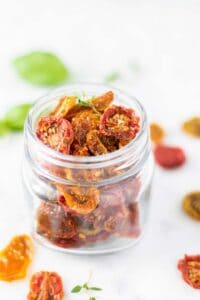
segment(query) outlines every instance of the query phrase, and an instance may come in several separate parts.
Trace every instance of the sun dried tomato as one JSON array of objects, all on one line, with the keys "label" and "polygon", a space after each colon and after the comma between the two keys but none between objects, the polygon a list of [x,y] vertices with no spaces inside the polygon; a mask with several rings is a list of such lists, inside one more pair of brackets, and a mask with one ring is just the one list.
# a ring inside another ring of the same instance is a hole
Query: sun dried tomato
[{"label": "sun dried tomato", "polygon": [[70,146],[73,141],[74,133],[73,135],[73,130],[71,124],[66,120],[62,118],[58,117],[51,116],[47,117],[45,116],[40,118],[38,124],[37,123],[36,133],[37,137],[46,145],[53,149],[68,155],[70,147]]},{"label": "sun dried tomato", "polygon": [[112,91],[109,91],[104,94],[98,97],[96,97],[92,100],[92,104],[93,104],[96,110],[102,113],[103,112],[109,107],[112,102],[114,98],[114,95]]},{"label": "sun dried tomato", "polygon": [[192,256],[187,255],[186,254],[184,258],[179,260],[178,264],[178,268],[182,273],[182,277],[185,282],[191,286],[196,289],[200,289],[200,255],[190,255]]},{"label": "sun dried tomato", "polygon": [[113,136],[120,140],[129,140],[129,141],[135,137],[139,130],[139,117],[137,116],[136,115],[134,110],[120,106],[117,106],[113,105],[105,111],[101,118],[100,127],[100,132],[105,135],[109,136]]},{"label": "sun dried tomato", "polygon": [[72,119],[72,125],[74,132],[74,137],[77,142],[82,146],[86,143],[86,136],[89,131],[94,129],[98,129],[99,125],[100,119],[99,115],[91,109],[87,109],[77,113]]},{"label": "sun dried tomato", "polygon": [[74,141],[71,146],[70,149],[70,154],[76,156],[90,156],[90,153],[88,148],[87,145],[83,145],[81,146],[78,142]]},{"label": "sun dried tomato", "polygon": [[74,219],[59,205],[55,203],[45,202],[43,202],[39,207],[37,213],[37,232],[42,235],[52,240],[60,238],[58,239],[69,239],[76,235],[77,231],[77,225]]},{"label": "sun dried tomato", "polygon": [[59,192],[64,196],[66,202],[66,206],[67,206],[72,210],[80,214],[87,214],[93,211],[97,206],[99,202],[99,190],[95,187],[68,187],[65,185],[59,185],[58,188]]},{"label": "sun dried tomato", "polygon": [[112,152],[117,150],[118,149],[119,141],[113,136],[108,136],[101,134],[99,134],[100,136],[101,141],[106,148],[108,152]]},{"label": "sun dried tomato", "polygon": [[150,133],[151,141],[155,143],[158,143],[162,141],[164,137],[165,133],[163,129],[159,124],[155,123],[151,123],[150,126]]},{"label": "sun dried tomato", "polygon": [[183,165],[186,159],[186,157],[184,151],[179,147],[165,146],[167,145],[165,145],[160,144],[155,147],[154,152],[155,159],[158,164],[164,168],[175,168],[180,166]]},{"label": "sun dried tomato", "polygon": [[52,242],[57,246],[60,247],[67,249],[70,248],[77,248],[81,247],[85,244],[85,240],[79,238],[78,234],[77,236],[74,237],[70,239],[57,239]]},{"label": "sun dried tomato", "polygon": [[32,259],[33,251],[32,242],[29,236],[25,235],[21,235],[19,236],[15,236],[10,242],[4,249],[0,251],[0,280],[7,281],[11,281],[24,278],[26,276],[26,272],[29,265]]},{"label": "sun dried tomato", "polygon": [[186,213],[191,217],[195,219],[200,221],[200,191],[193,191],[185,196],[183,200],[183,208]]},{"label": "sun dried tomato", "polygon": [[107,149],[103,144],[101,141],[98,130],[90,130],[87,134],[86,138],[86,142],[88,147],[90,151],[93,155],[100,155],[108,153]]},{"label": "sun dried tomato", "polygon": [[194,117],[184,122],[182,127],[184,132],[194,137],[195,137],[199,138],[200,136],[200,117]]},{"label": "sun dried tomato", "polygon": [[53,272],[42,271],[33,275],[30,282],[30,291],[27,297],[27,300],[49,300],[47,299],[56,300],[62,300],[64,296],[62,280],[60,276],[57,273]]},{"label": "sun dried tomato", "polygon": [[63,117],[65,117],[69,111],[71,109],[75,106],[76,102],[76,97],[74,96],[63,96],[59,101],[53,110],[51,111],[50,116]]}]

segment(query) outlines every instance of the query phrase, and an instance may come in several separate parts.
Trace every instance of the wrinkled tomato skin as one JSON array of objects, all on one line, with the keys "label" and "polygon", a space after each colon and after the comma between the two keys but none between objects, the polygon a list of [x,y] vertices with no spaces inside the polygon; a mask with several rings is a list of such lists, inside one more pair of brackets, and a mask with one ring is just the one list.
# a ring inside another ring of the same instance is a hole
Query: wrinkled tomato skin
[{"label": "wrinkled tomato skin", "polygon": [[162,167],[168,169],[179,167],[185,163],[186,157],[184,151],[179,147],[165,146],[167,145],[158,144],[154,149],[154,154],[156,162]]},{"label": "wrinkled tomato skin", "polygon": [[[135,137],[139,130],[139,117],[135,115],[135,114],[134,110],[120,106],[113,105],[105,111],[101,118],[100,125],[100,133],[104,135],[111,136],[115,136],[117,139],[122,140],[127,140],[129,141]],[[116,120],[113,118],[117,118]]]},{"label": "wrinkled tomato skin", "polygon": [[37,123],[36,133],[37,137],[46,145],[51,148],[65,154],[69,154],[70,146],[73,141],[74,137],[74,135],[72,127],[70,123],[70,122],[65,119],[60,117],[48,116],[44,116],[39,119],[38,125]]},{"label": "wrinkled tomato skin", "polygon": [[200,289],[200,255],[184,255],[186,256],[182,259],[180,259],[177,266],[180,271],[181,271],[183,280],[188,284],[194,288],[196,289]]}]

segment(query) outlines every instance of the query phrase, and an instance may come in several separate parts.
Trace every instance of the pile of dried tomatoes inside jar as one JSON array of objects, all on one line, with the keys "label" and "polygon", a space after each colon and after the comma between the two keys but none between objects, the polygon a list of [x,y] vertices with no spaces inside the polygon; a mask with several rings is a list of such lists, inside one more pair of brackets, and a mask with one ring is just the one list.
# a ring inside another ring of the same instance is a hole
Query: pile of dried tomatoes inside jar
[{"label": "pile of dried tomatoes inside jar", "polygon": [[[140,232],[139,223],[138,205],[136,200],[140,189],[140,181],[139,176],[133,176],[120,182],[120,184],[113,184],[100,186],[90,184],[121,174],[115,168],[111,167],[104,169],[71,169],[52,166],[46,164],[45,167],[55,176],[68,180],[71,184],[59,183],[61,182],[54,183],[56,192],[56,198],[52,201],[44,201],[41,198],[41,203],[37,211],[37,232],[56,245],[64,248],[79,247],[95,243],[113,237],[118,237],[137,238]],[[140,119],[133,109],[112,104],[114,97],[113,92],[109,91],[107,93],[90,99],[84,99],[84,101],[77,97],[73,96],[65,96],[60,99],[55,108],[52,109],[47,116],[42,116],[38,121],[36,127],[36,135],[44,144],[54,150],[66,155],[79,156],[97,156],[107,154],[117,150],[126,145],[135,138],[140,128]],[[89,183],[89,185],[80,184],[80,182]]]}]

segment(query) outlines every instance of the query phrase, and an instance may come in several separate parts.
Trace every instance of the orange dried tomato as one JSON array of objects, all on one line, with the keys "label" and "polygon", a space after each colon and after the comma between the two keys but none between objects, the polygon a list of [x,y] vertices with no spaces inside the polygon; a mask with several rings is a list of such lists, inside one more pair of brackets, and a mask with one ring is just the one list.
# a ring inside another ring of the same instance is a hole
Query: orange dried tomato
[{"label": "orange dried tomato", "polygon": [[184,122],[182,128],[184,132],[194,137],[195,137],[199,138],[200,136],[200,117],[196,117],[192,118]]},{"label": "orange dried tomato", "polygon": [[190,255],[192,256],[187,255],[186,254],[184,258],[179,260],[178,264],[178,268],[182,273],[182,277],[185,282],[191,286],[196,289],[200,289],[200,255]]},{"label": "orange dried tomato", "polygon": [[36,132],[37,137],[46,145],[53,149],[63,153],[68,154],[69,152],[70,146],[73,141],[74,134],[70,122],[60,117],[49,116],[49,117],[43,116],[45,117],[41,117],[37,125]]},{"label": "orange dried tomato", "polygon": [[96,110],[100,112],[104,112],[110,105],[112,102],[114,98],[114,95],[112,91],[109,91],[104,94],[98,97],[96,97],[92,100],[92,104]]},{"label": "orange dried tomato", "polygon": [[163,140],[165,133],[163,129],[159,124],[155,123],[151,123],[150,126],[150,135],[152,142],[157,143],[161,142]]},{"label": "orange dried tomato", "polygon": [[107,149],[103,144],[101,140],[99,135],[99,131],[97,130],[90,130],[87,134],[86,138],[86,142],[89,149],[92,154],[96,155],[100,155],[108,153]]},{"label": "orange dried tomato", "polygon": [[186,159],[186,157],[184,151],[179,147],[165,146],[167,145],[165,145],[160,144],[155,147],[154,152],[155,159],[158,164],[164,168],[175,168],[180,166],[183,165]]},{"label": "orange dried tomato", "polygon": [[24,278],[26,276],[26,272],[29,265],[32,259],[33,250],[31,238],[29,236],[25,235],[21,235],[19,236],[15,236],[10,242],[4,249],[0,251],[0,280],[7,281],[11,281]]},{"label": "orange dried tomato", "polygon": [[42,271],[33,275],[30,282],[30,291],[27,297],[27,300],[49,300],[47,299],[56,300],[62,300],[64,296],[62,280],[60,276],[57,273],[53,272]]},{"label": "orange dried tomato", "polygon": [[139,130],[139,117],[137,116],[136,115],[134,110],[120,106],[113,105],[105,111],[101,118],[100,127],[100,132],[105,135],[109,136],[113,136],[120,140],[129,140],[134,138],[138,132]]},{"label": "orange dried tomato", "polygon": [[86,136],[89,131],[94,129],[98,129],[100,120],[99,114],[98,114],[91,109],[87,109],[77,113],[72,119],[72,125],[74,132],[74,137],[77,142],[82,146],[86,143]]},{"label": "orange dried tomato", "polygon": [[61,239],[69,239],[75,236],[77,232],[77,225],[75,221],[61,206],[56,203],[47,202],[43,202],[39,207],[37,213],[37,232],[42,235],[50,239],[50,240]]},{"label": "orange dried tomato", "polygon": [[50,115],[53,116],[61,117],[65,117],[69,111],[71,109],[75,106],[76,102],[76,97],[74,96],[63,96],[59,101],[55,108],[51,111]]},{"label": "orange dried tomato", "polygon": [[185,196],[183,200],[183,208],[186,213],[191,217],[195,219],[200,221],[200,191],[193,191]]},{"label": "orange dried tomato", "polygon": [[62,185],[57,186],[57,187],[59,191],[64,197],[65,198],[66,206],[70,208],[72,210],[80,214],[87,214],[91,212],[96,208],[99,203],[99,190],[95,187],[69,187]]}]

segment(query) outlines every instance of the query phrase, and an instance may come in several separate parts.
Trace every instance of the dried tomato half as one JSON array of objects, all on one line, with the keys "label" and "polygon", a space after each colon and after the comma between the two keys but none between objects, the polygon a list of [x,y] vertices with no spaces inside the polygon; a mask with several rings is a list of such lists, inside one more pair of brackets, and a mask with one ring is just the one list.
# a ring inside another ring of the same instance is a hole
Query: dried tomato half
[{"label": "dried tomato half", "polygon": [[88,148],[86,144],[81,146],[77,141],[74,141],[71,146],[70,149],[70,154],[76,156],[90,156],[90,153]]},{"label": "dried tomato half", "polygon": [[87,109],[79,112],[72,118],[72,125],[74,132],[74,138],[82,147],[86,142],[86,136],[89,131],[94,129],[98,129],[99,127],[100,118],[99,114],[98,114],[91,109]]},{"label": "dried tomato half", "polygon": [[100,125],[100,132],[105,135],[109,136],[113,136],[120,140],[129,140],[129,141],[135,137],[138,132],[140,127],[139,124],[139,117],[137,116],[136,115],[134,110],[120,106],[113,105],[105,111],[101,118]]},{"label": "dried tomato half", "polygon": [[167,145],[165,145],[160,144],[155,147],[154,152],[155,159],[158,164],[164,168],[175,168],[180,166],[183,165],[186,159],[186,157],[184,151],[179,147],[165,146]]},{"label": "dried tomato half", "polygon": [[165,133],[163,129],[159,124],[155,123],[151,123],[150,126],[150,135],[152,142],[157,143],[161,142],[163,140]]},{"label": "dried tomato half", "polygon": [[96,110],[102,113],[103,112],[109,107],[112,102],[114,98],[114,95],[112,91],[109,91],[104,94],[98,97],[95,97],[92,101],[92,103]]},{"label": "dried tomato half", "polygon": [[200,289],[200,255],[190,255],[192,256],[187,255],[186,254],[184,258],[179,260],[178,265],[178,269],[182,272],[182,276],[183,280],[191,286],[196,289]]},{"label": "dried tomato half", "polygon": [[33,275],[30,282],[30,291],[27,297],[27,300],[49,300],[47,299],[56,300],[62,300],[64,296],[62,280],[60,276],[57,273],[53,272],[42,271]]},{"label": "dried tomato half", "polygon": [[188,134],[198,138],[200,137],[200,117],[195,117],[193,118],[192,118],[184,122],[182,127],[184,132]]},{"label": "dried tomato half", "polygon": [[191,217],[195,219],[200,221],[200,191],[193,191],[185,196],[183,200],[183,208],[186,213]]},{"label": "dried tomato half", "polygon": [[69,111],[71,109],[75,106],[76,102],[76,97],[74,96],[62,96],[57,105],[55,107],[51,112],[50,115],[52,116],[61,117],[65,117]]},{"label": "dried tomato half", "polygon": [[87,214],[91,212],[96,208],[99,203],[99,190],[95,187],[69,187],[62,185],[57,186],[57,187],[59,191],[64,197],[66,202],[66,206],[78,213],[81,214]]},{"label": "dried tomato half", "polygon": [[63,153],[68,154],[74,136],[72,127],[69,121],[60,117],[48,116],[50,117],[44,116],[39,119],[38,125],[37,123],[36,133],[37,137],[46,145],[53,149]]},{"label": "dried tomato half", "polygon": [[0,280],[9,281],[11,281],[23,278],[26,276],[26,272],[29,265],[32,259],[33,250],[31,238],[29,236],[25,235],[21,235],[19,236],[15,236],[10,242],[4,249],[0,251]]},{"label": "dried tomato half", "polygon": [[97,130],[92,130],[88,132],[86,138],[87,145],[90,151],[93,155],[100,155],[108,153],[107,149],[103,144],[101,140],[99,135],[99,131]]},{"label": "dried tomato half", "polygon": [[43,202],[39,207],[37,213],[37,232],[42,235],[53,241],[53,240],[58,239],[69,239],[75,236],[77,232],[77,225],[74,219],[59,205],[55,203],[45,202]]}]

